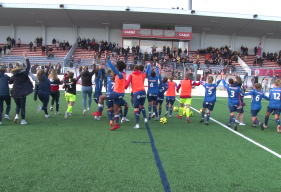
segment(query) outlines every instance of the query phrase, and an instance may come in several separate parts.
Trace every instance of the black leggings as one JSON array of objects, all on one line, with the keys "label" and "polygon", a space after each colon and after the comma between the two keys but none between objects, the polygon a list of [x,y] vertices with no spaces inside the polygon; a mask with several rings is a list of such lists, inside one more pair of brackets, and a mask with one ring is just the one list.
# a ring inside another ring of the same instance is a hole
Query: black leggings
[{"label": "black leggings", "polygon": [[24,119],[25,119],[25,115],[26,109],[25,111],[26,101],[26,97],[21,97],[23,98],[14,98],[14,100],[16,104],[16,114],[20,114],[18,113],[21,112],[21,118]]},{"label": "black leggings", "polygon": [[60,111],[59,110],[59,104],[60,92],[58,91],[54,91],[56,92],[51,92],[51,94],[50,94],[52,98],[51,101],[51,106],[55,105],[54,104],[55,101],[56,103],[56,112]]},{"label": "black leggings", "polygon": [[5,100],[7,106],[6,109],[6,113],[8,116],[11,106],[11,98],[8,94],[7,96],[0,96],[0,123],[2,120],[2,115],[4,110],[4,106],[3,105]]},{"label": "black leggings", "polygon": [[38,94],[38,96],[41,102],[43,103],[42,110],[44,110],[45,114],[48,115],[47,109],[49,101],[49,95],[47,94]]}]

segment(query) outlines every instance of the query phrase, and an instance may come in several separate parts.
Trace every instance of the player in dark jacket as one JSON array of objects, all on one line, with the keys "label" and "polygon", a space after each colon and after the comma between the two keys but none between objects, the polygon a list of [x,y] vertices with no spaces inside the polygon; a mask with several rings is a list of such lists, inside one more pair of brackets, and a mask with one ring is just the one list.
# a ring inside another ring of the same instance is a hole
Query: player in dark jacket
[{"label": "player in dark jacket", "polygon": [[0,68],[0,126],[2,123],[2,116],[4,108],[3,105],[5,100],[7,106],[6,108],[6,112],[4,118],[8,120],[10,120],[9,116],[8,116],[10,111],[11,105],[11,98],[9,92],[9,88],[8,84],[10,79],[10,77],[5,74],[6,70],[6,68]]}]

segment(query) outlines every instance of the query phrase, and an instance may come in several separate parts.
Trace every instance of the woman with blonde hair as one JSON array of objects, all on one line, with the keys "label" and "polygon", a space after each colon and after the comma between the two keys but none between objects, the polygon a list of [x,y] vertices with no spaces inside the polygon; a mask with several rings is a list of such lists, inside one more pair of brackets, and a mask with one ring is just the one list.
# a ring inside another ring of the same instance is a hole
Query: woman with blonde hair
[{"label": "woman with blonde hair", "polygon": [[59,85],[62,84],[60,80],[57,76],[57,70],[52,70],[51,73],[48,78],[49,78],[51,86],[51,92],[50,94],[52,98],[51,103],[50,111],[53,111],[53,107],[55,101],[56,103],[56,110],[55,115],[58,115],[59,113],[59,97],[60,99]]},{"label": "woman with blonde hair", "polygon": [[37,113],[38,113],[42,110],[44,110],[45,114],[45,118],[49,118],[50,117],[47,111],[47,109],[49,101],[49,97],[51,89],[50,81],[49,80],[44,73],[44,71],[42,70],[38,70],[37,73],[37,77],[39,81],[39,83],[35,85],[34,101],[36,102],[37,100],[37,95],[44,106],[40,106],[40,104],[37,109]]},{"label": "woman with blonde hair", "polygon": [[88,112],[90,109],[92,100],[91,96],[93,91],[92,84],[92,77],[95,73],[94,74],[95,69],[91,72],[88,71],[88,66],[83,66],[82,68],[82,72],[80,74],[81,79],[82,83],[82,87],[81,91],[83,100],[82,99],[83,109],[83,115],[86,115],[86,101],[88,95]]}]

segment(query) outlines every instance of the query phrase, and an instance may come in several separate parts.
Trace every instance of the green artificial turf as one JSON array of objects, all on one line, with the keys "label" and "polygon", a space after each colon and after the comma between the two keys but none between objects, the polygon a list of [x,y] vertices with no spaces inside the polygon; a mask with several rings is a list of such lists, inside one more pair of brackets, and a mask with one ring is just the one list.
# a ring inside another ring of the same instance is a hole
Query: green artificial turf
[{"label": "green artificial turf", "polygon": [[[37,116],[36,112],[37,106],[41,102],[34,103],[32,95],[27,98],[27,110],[26,117],[27,125],[21,125],[3,119],[0,129],[0,191],[123,191],[164,191],[159,172],[150,143],[132,143],[132,141],[139,142],[151,142],[141,116],[140,130],[134,130],[135,121],[132,107],[130,105],[128,117],[131,121],[121,124],[121,130],[111,131],[105,110],[101,121],[96,121],[89,112],[83,117],[82,98],[79,91],[73,110],[74,115],[64,121],[63,115],[67,105],[62,91],[60,103],[60,115],[56,116],[50,111],[50,119],[45,119],[43,111]],[[207,125],[199,123],[201,115],[195,111],[189,125],[185,119],[179,120],[173,111],[174,118],[168,118],[167,124],[162,125],[158,122],[152,120],[148,123],[172,192],[174,191],[280,191],[281,185],[280,162],[279,158],[212,121]],[[258,128],[253,128],[249,113],[245,113],[244,122],[246,126],[238,126],[239,132],[274,151],[281,154],[281,150],[279,142],[281,135],[276,133],[276,125],[274,121],[269,121],[268,129],[263,131]],[[211,117],[223,123],[227,123],[229,119],[229,113],[227,105],[227,98],[219,98]],[[193,97],[192,106],[199,110],[202,105],[202,97]],[[267,105],[264,101],[260,115],[264,116]],[[245,110],[250,112],[250,99],[244,99],[248,105]],[[13,101],[10,118],[13,118],[15,106]],[[94,102],[90,111],[97,111],[97,106]],[[125,99],[129,102],[130,96],[126,95]],[[161,113],[165,114],[165,104]],[[264,121],[264,117],[259,117],[260,121]],[[176,100],[175,105],[180,105]]]}]

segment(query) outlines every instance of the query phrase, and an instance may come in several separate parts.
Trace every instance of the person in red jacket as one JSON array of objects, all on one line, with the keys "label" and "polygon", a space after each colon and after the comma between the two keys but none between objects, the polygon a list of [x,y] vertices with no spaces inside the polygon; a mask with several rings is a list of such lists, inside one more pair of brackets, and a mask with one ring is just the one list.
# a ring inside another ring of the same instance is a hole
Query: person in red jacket
[{"label": "person in red jacket", "polygon": [[185,77],[185,79],[180,82],[180,83],[177,87],[177,93],[178,93],[180,88],[183,88],[181,89],[180,98],[180,106],[179,115],[176,116],[181,119],[182,119],[183,109],[184,104],[186,104],[186,118],[188,123],[190,123],[190,117],[189,119],[190,113],[190,107],[192,99],[191,100],[192,87],[193,85],[198,86],[200,85],[200,82],[194,82],[193,80],[189,80],[189,74],[186,74]]}]

